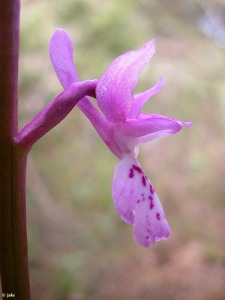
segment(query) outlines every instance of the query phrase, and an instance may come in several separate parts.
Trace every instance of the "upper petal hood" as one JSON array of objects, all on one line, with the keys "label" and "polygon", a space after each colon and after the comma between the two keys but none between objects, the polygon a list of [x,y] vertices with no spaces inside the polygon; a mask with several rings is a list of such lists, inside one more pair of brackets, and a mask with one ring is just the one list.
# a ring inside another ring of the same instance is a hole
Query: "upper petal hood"
[{"label": "upper petal hood", "polygon": [[133,91],[137,83],[139,75],[142,69],[151,58],[155,51],[154,40],[153,40],[148,43],[142,48],[136,51],[129,51],[115,59],[102,76],[99,80],[96,90],[96,94],[98,105],[109,121],[118,122],[124,121],[131,107],[133,100]]},{"label": "upper petal hood", "polygon": [[51,60],[53,66],[59,80],[64,88],[68,88],[72,83],[78,81],[78,77],[75,66],[73,60],[73,49],[72,42],[68,34],[65,30],[61,29],[57,29],[53,34],[53,35],[50,42],[49,49],[49,53]]}]

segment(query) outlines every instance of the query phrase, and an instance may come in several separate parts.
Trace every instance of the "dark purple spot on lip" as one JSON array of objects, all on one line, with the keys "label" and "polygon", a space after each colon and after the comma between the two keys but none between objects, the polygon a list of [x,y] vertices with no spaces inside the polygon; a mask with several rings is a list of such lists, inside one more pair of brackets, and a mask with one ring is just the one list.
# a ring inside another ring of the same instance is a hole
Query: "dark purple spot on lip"
[{"label": "dark purple spot on lip", "polygon": [[153,194],[154,194],[155,191],[152,185],[150,183],[150,193]]},{"label": "dark purple spot on lip", "polygon": [[149,205],[150,210],[154,208],[154,206],[153,202],[150,202],[150,207]]},{"label": "dark purple spot on lip", "polygon": [[137,200],[137,203],[140,203],[140,200]]},{"label": "dark purple spot on lip", "polygon": [[153,198],[150,194],[149,197],[148,197],[150,201],[153,201]]},{"label": "dark purple spot on lip", "polygon": [[133,169],[137,171],[137,172],[141,174],[142,172],[141,168],[135,165],[131,166],[133,167]]},{"label": "dark purple spot on lip", "polygon": [[132,168],[130,169],[129,178],[133,178],[134,176],[134,172]]},{"label": "dark purple spot on lip", "polygon": [[160,220],[160,213],[157,213],[156,216],[157,219]]},{"label": "dark purple spot on lip", "polygon": [[146,185],[146,179],[143,175],[142,177],[142,183],[145,187]]},{"label": "dark purple spot on lip", "polygon": [[149,239],[149,236],[146,236],[146,239]]}]

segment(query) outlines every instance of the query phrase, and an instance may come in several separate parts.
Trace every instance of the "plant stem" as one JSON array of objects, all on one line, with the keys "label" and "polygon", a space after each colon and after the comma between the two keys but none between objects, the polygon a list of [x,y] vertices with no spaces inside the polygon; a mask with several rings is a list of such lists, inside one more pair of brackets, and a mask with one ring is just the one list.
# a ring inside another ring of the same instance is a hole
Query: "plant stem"
[{"label": "plant stem", "polygon": [[16,144],[15,140],[18,130],[17,114],[18,96],[18,65],[19,43],[19,24],[20,4],[20,0],[0,0],[0,97],[0,262],[1,274],[2,292],[6,294],[10,293],[14,294],[16,299],[26,300],[30,300],[30,294],[28,264],[27,238],[26,227],[26,211],[25,184],[27,152]]}]

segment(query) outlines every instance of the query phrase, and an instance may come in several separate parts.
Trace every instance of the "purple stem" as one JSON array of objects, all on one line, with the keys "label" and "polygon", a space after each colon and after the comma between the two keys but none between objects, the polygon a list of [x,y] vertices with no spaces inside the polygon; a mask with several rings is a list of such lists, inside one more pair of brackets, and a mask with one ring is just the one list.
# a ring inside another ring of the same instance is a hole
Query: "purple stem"
[{"label": "purple stem", "polygon": [[0,111],[0,266],[2,290],[3,294],[14,294],[16,299],[27,300],[31,299],[30,290],[28,260],[27,234],[26,227],[26,166],[28,153],[34,143],[64,119],[80,99],[88,95],[95,97],[95,91],[97,80],[92,80],[73,83],[64,91],[56,97],[30,122],[18,133],[18,68],[19,46],[19,32],[20,0],[0,0]]},{"label": "purple stem", "polygon": [[15,298],[26,300],[30,299],[30,288],[29,281],[26,220],[25,183],[27,152],[22,146],[18,146],[14,141],[18,130],[17,114],[18,96],[18,66],[19,44],[19,32],[20,0],[0,0],[0,97],[0,263],[2,292],[6,294],[11,293],[15,294]]}]

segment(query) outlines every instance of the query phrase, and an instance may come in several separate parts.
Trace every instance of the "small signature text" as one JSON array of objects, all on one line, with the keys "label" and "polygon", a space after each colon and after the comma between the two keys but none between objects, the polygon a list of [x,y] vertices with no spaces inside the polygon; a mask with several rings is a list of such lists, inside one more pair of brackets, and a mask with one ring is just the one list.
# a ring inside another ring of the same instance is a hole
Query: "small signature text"
[{"label": "small signature text", "polygon": [[2,297],[7,299],[8,298],[14,298],[15,296],[15,294],[11,293],[2,293]]}]

